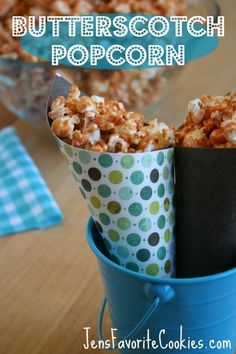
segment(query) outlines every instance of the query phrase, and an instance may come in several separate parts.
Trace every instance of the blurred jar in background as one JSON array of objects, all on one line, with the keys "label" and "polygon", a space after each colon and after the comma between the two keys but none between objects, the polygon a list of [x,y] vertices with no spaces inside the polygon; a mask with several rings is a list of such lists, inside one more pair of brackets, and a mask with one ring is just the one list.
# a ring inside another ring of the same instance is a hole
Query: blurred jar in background
[{"label": "blurred jar in background", "polygon": [[46,2],[42,0],[0,0],[0,92],[2,102],[19,117],[37,123],[44,119],[46,102],[51,82],[55,73],[59,72],[72,82],[76,82],[85,93],[89,95],[95,94],[106,98],[115,99],[123,102],[128,110],[138,110],[143,112],[162,97],[168,81],[178,69],[174,67],[128,71],[120,70],[108,71],[62,68],[52,69],[49,63],[44,63],[23,51],[20,46],[19,39],[11,37],[11,16],[44,15],[76,15],[94,13],[144,13],[167,16],[187,14],[189,3],[196,8],[198,14],[202,14],[212,0],[113,0],[50,0]]}]

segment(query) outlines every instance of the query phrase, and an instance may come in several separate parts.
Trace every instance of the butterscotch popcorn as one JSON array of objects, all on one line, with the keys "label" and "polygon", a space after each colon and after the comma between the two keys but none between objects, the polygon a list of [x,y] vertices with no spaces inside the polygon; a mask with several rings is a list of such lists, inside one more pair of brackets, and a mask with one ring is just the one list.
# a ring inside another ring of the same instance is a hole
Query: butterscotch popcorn
[{"label": "butterscotch popcorn", "polygon": [[137,113],[127,111],[122,103],[114,100],[107,100],[98,96],[80,96],[80,91],[78,87],[74,85],[70,87],[69,93],[67,98],[61,97],[57,97],[52,104],[48,117],[52,120],[51,129],[53,133],[65,142],[73,146],[97,152],[108,152],[115,153],[120,152],[124,153],[147,152],[166,148],[174,146],[175,141],[174,134],[174,130],[170,128],[164,123],[160,123],[155,119],[149,122],[145,122],[143,116]]},{"label": "butterscotch popcorn", "polygon": [[176,145],[186,147],[203,147],[226,148],[232,148],[236,147],[236,92],[227,94],[226,96],[204,96],[200,99],[196,99],[190,102],[188,108],[188,114],[184,123],[176,132]]}]

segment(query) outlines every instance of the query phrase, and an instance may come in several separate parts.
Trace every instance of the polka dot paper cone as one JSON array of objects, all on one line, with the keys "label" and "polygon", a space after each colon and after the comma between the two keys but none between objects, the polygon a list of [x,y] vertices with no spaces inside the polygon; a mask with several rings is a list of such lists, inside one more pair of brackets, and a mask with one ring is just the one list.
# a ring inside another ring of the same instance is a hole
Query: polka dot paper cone
[{"label": "polka dot paper cone", "polygon": [[131,270],[153,276],[163,276],[170,277],[175,274],[174,259],[174,220],[173,193],[174,189],[173,174],[173,148],[149,153],[127,154],[96,153],[72,147],[58,140],[62,152],[68,160],[69,167],[73,174],[82,195],[85,200],[113,261]]}]

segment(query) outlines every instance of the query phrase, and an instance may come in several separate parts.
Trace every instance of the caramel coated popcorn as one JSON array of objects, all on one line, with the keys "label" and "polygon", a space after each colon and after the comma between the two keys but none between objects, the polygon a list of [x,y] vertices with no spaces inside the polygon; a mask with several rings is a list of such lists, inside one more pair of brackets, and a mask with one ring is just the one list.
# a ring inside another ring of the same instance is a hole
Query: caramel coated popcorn
[{"label": "caramel coated popcorn", "polygon": [[176,145],[186,147],[203,147],[226,148],[232,148],[236,147],[236,92],[230,93],[225,96],[204,96],[200,99],[196,99],[190,102],[188,108],[188,113],[185,123],[176,131]]},{"label": "caramel coated popcorn", "polygon": [[52,120],[51,129],[56,136],[72,146],[97,152],[108,152],[115,153],[120,152],[125,153],[148,152],[174,146],[175,141],[174,134],[174,130],[170,128],[164,123],[160,123],[155,119],[149,122],[145,122],[143,116],[137,113],[127,111],[122,103],[114,100],[107,100],[98,96],[80,96],[80,91],[78,87],[74,85],[70,87],[69,93],[67,98],[62,97],[57,97],[52,104],[48,117]]}]

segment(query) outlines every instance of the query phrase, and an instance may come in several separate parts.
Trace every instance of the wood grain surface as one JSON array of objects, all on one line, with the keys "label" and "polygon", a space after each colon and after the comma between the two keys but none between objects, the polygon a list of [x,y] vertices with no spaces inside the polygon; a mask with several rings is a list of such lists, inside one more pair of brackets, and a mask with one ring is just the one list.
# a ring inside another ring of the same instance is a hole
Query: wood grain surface
[{"label": "wood grain surface", "polygon": [[[95,350],[86,351],[83,347],[84,339],[83,327],[91,327],[91,337],[96,338],[96,323],[100,304],[104,295],[96,260],[86,243],[85,234],[85,227],[89,214],[76,185],[68,170],[66,162],[61,155],[53,139],[47,131],[40,131],[17,119],[4,108],[0,106],[0,128],[9,124],[14,124],[18,133],[42,174],[60,207],[65,217],[62,225],[46,230],[28,232],[0,239],[0,354],[80,354],[88,352],[103,353],[103,351]],[[221,40],[219,48],[212,54],[188,65],[169,88],[167,97],[158,108],[157,114],[160,118],[169,122],[178,124],[185,115],[187,102],[191,99],[206,93],[213,94],[223,94],[236,86],[235,51],[236,17],[236,5],[235,0],[220,0],[222,12],[226,18],[226,36]],[[108,336],[110,324],[107,315],[105,327],[105,332]]]}]

